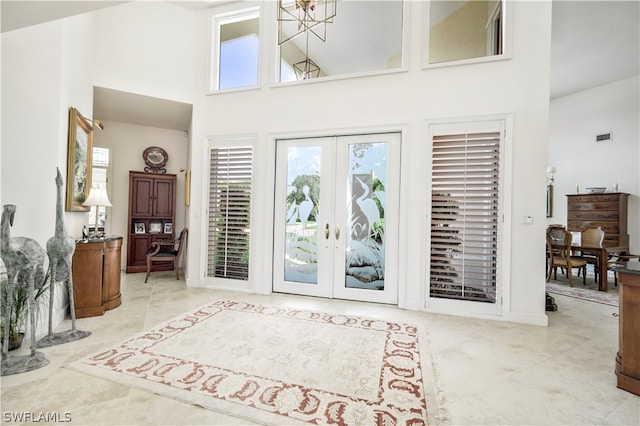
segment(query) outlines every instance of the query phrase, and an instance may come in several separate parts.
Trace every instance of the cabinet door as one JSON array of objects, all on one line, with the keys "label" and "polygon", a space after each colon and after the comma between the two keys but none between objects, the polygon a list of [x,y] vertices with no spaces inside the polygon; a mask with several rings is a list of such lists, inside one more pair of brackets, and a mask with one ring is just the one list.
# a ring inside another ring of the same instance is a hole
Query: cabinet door
[{"label": "cabinet door", "polygon": [[106,242],[104,250],[103,281],[103,301],[106,309],[112,309],[120,305],[121,301],[120,290],[120,281],[121,251],[122,239]]},{"label": "cabinet door", "polygon": [[72,272],[74,291],[74,296],[75,312],[77,317],[83,317],[95,315],[101,315],[104,311],[102,304],[102,270],[103,266],[102,243],[85,243],[83,244],[78,244],[72,258]]},{"label": "cabinet door", "polygon": [[146,255],[149,249],[151,242],[151,235],[130,235],[129,248],[129,265],[133,266],[137,265],[146,267]]},{"label": "cabinet door", "polygon": [[153,215],[153,200],[154,180],[149,177],[134,177],[132,181],[132,208],[131,215],[135,217],[149,217]]},{"label": "cabinet door", "polygon": [[175,179],[163,179],[157,178],[154,183],[153,208],[153,216],[169,217],[173,216],[174,202],[174,187]]}]

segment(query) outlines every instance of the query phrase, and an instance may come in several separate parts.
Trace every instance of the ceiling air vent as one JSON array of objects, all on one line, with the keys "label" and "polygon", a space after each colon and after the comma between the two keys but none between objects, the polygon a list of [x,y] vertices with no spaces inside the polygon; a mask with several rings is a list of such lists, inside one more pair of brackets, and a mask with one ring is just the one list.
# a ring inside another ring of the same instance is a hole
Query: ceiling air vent
[{"label": "ceiling air vent", "polygon": [[612,141],[612,132],[609,132],[607,133],[596,135],[596,142],[608,142]]}]

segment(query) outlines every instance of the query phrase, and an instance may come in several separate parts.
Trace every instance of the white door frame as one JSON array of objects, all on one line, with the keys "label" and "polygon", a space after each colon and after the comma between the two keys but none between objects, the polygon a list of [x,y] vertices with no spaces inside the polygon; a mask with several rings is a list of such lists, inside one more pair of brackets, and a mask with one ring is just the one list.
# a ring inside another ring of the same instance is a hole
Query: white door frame
[{"label": "white door frame", "polygon": [[[325,137],[281,138],[274,138],[274,152],[278,151],[279,155],[275,154],[278,163],[274,172],[274,208],[285,205],[286,172],[280,169],[286,165],[284,150],[291,146],[316,146],[321,143],[325,148],[321,163],[321,173],[329,178],[323,182],[323,188],[320,192],[322,209],[319,215],[317,234],[319,263],[322,258],[326,264],[335,265],[330,268],[318,268],[318,285],[314,285],[284,281],[284,273],[277,263],[277,259],[284,259],[284,244],[275,235],[284,235],[285,221],[281,219],[284,212],[273,212],[274,230],[272,238],[274,245],[272,261],[273,269],[273,291],[302,294],[314,296],[397,304],[399,290],[398,281],[399,244],[400,164],[402,132],[389,132]],[[345,265],[347,245],[347,186],[336,182],[342,175],[338,170],[348,171],[349,145],[383,142],[387,144],[385,196],[387,196],[385,211],[385,229],[391,231],[385,232],[385,283],[384,290],[378,290],[351,288],[344,286],[344,268],[336,265]],[[326,259],[328,254],[333,255],[333,260]],[[331,273],[334,277],[327,277],[327,273]],[[345,200],[344,204],[336,200]]]}]

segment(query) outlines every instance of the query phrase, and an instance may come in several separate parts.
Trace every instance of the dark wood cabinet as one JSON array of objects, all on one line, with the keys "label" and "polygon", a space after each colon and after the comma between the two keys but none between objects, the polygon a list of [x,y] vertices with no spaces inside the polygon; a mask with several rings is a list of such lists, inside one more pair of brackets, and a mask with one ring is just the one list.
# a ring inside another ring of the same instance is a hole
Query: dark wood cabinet
[{"label": "dark wood cabinet", "polygon": [[[153,241],[174,238],[175,211],[176,201],[176,175],[170,174],[161,174],[130,171],[129,190],[129,201],[127,262],[126,273],[146,272],[146,255],[150,248]],[[154,265],[153,270],[168,270],[172,269],[172,264],[159,264]],[[166,229],[167,225],[171,227],[170,231]]]},{"label": "dark wood cabinet", "polygon": [[80,318],[101,315],[107,310],[115,308],[121,304],[120,282],[121,266],[121,255],[122,237],[111,237],[103,239],[77,242],[72,261],[72,271],[74,290],[74,305],[76,317]]},{"label": "dark wood cabinet", "polygon": [[615,371],[617,378],[617,387],[640,396],[640,278],[640,262],[629,262],[627,266],[617,270],[619,286],[619,345],[615,363]]},{"label": "dark wood cabinet", "polygon": [[605,232],[603,247],[628,247],[629,243],[629,237],[627,229],[627,204],[628,194],[624,193],[600,193],[598,194],[583,194],[567,195],[568,199],[568,204],[567,229],[570,231],[581,231],[588,228],[599,227]]}]

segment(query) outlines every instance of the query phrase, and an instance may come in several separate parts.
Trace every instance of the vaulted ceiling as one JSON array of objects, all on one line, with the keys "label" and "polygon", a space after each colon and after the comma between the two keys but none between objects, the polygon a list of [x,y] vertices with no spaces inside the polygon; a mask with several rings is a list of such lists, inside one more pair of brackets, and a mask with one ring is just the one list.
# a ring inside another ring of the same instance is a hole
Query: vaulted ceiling
[{"label": "vaulted ceiling", "polygon": [[[640,56],[640,1],[581,1],[553,0],[550,98],[552,99],[639,74]],[[116,110],[130,121],[138,120],[137,124],[153,126],[152,117],[159,117],[160,127],[166,127],[170,114],[183,116],[191,111],[188,105],[145,97],[138,98],[129,94],[96,88],[94,116],[103,120],[116,120]],[[3,0],[0,5],[2,33],[27,26],[116,5],[126,1],[47,1]],[[177,5],[196,10],[208,8],[231,2],[227,0],[207,1],[172,1]],[[134,106],[138,111],[147,111],[151,108],[155,108],[154,114],[137,118],[134,111],[122,113],[124,105]],[[172,125],[178,130],[185,130],[189,125],[179,120]],[[146,107],[138,108],[136,100]]]}]

